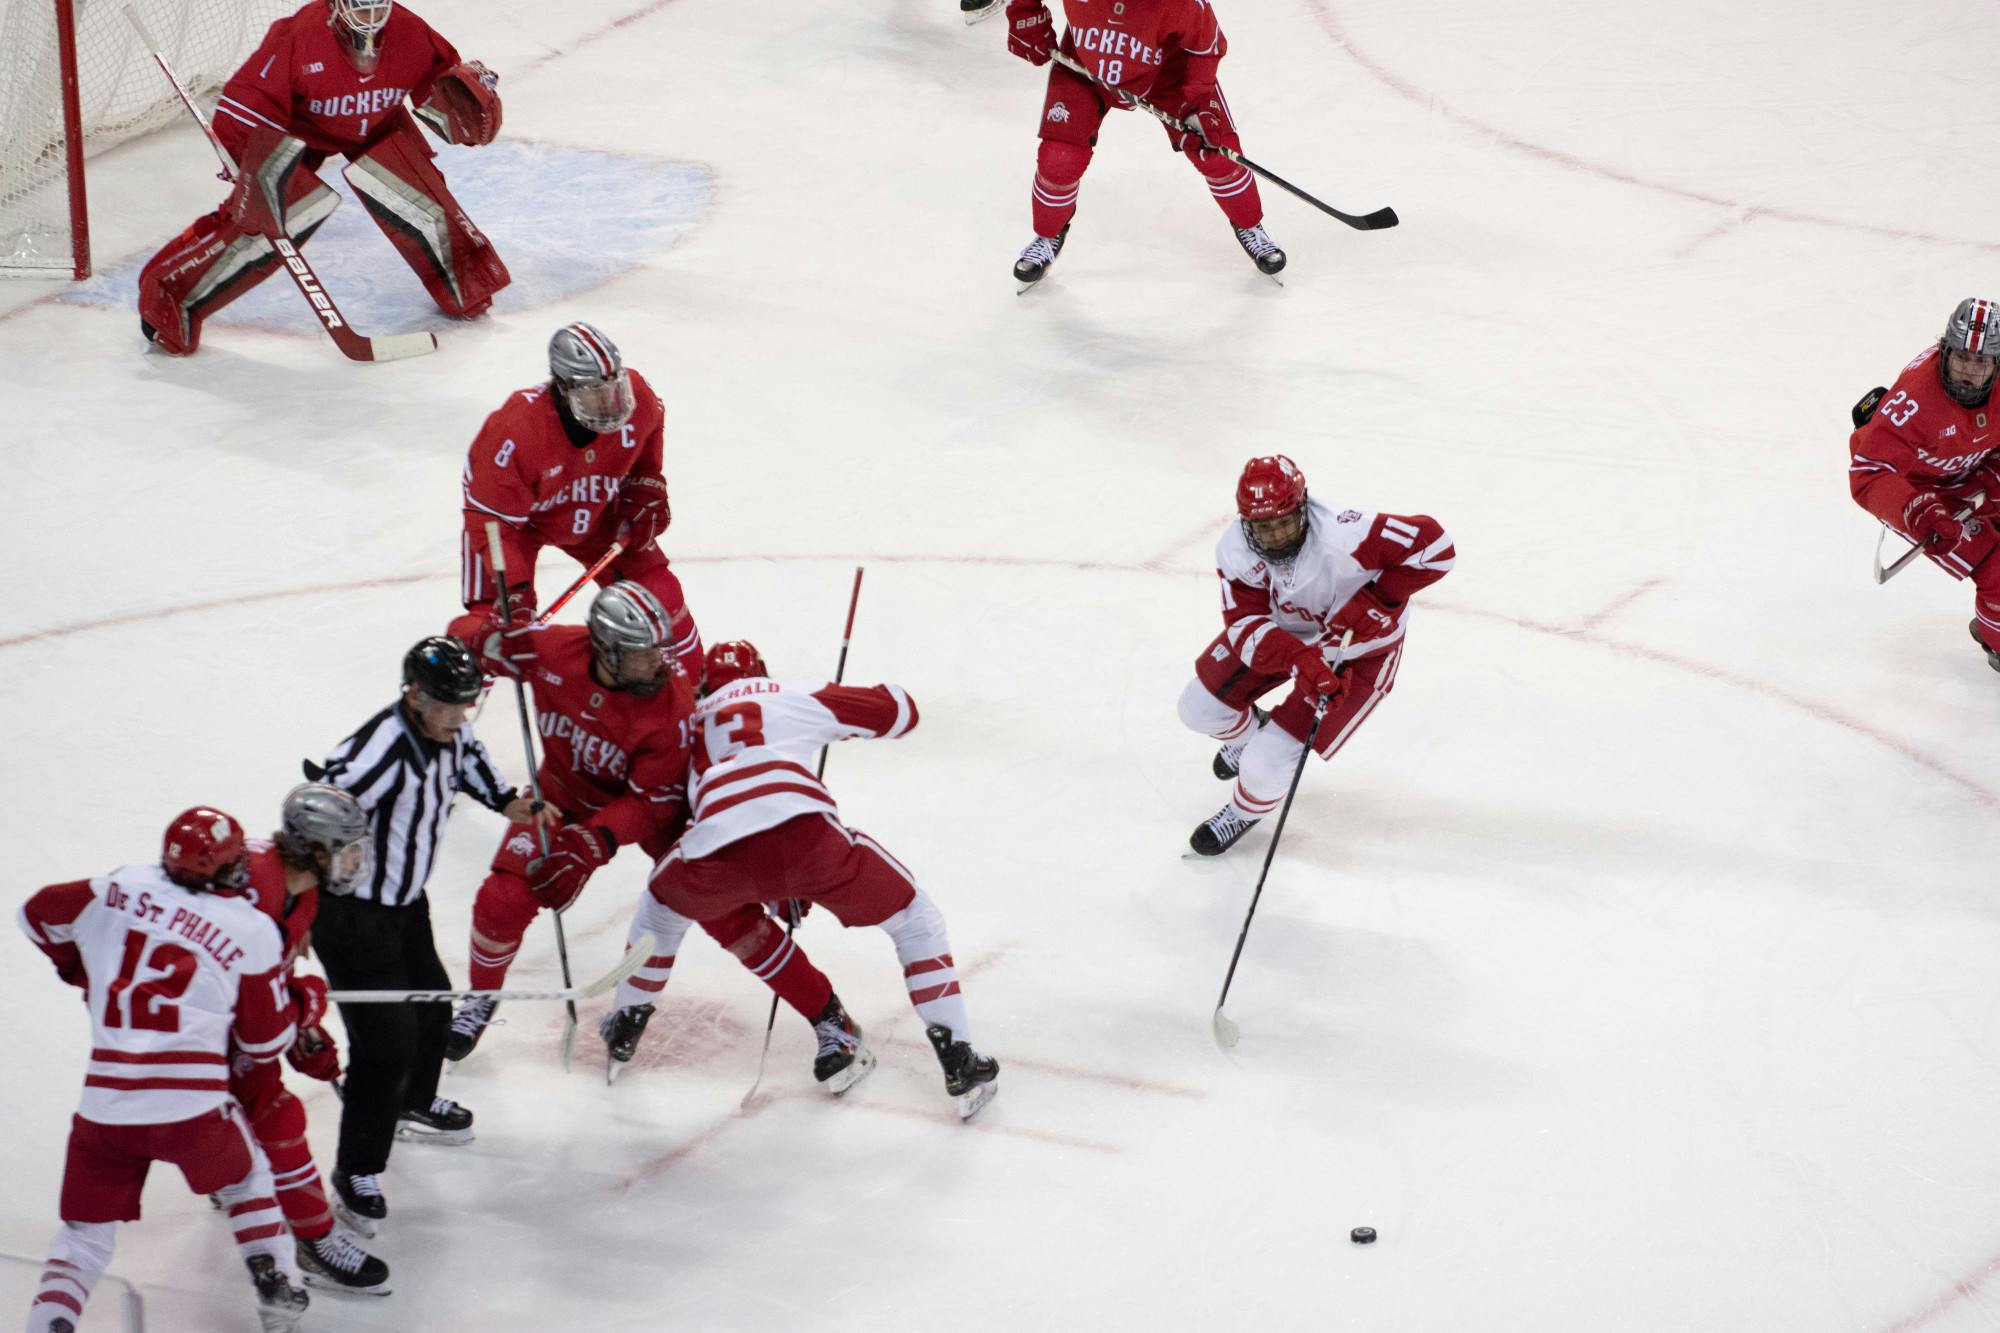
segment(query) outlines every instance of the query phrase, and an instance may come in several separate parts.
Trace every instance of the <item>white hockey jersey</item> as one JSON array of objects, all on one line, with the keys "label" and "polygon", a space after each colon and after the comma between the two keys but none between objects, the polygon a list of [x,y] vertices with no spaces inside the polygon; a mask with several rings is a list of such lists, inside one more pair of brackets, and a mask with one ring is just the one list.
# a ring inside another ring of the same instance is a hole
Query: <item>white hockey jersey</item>
[{"label": "white hockey jersey", "polygon": [[294,1011],[286,986],[281,928],[247,896],[190,891],[172,882],[158,865],[128,866],[96,879],[44,888],[23,905],[19,917],[24,932],[54,958],[81,959],[92,1029],[92,1047],[78,1114],[103,1124],[166,1124],[194,1118],[227,1102],[230,1047],[258,1062],[277,1058],[295,1039]]},{"label": "white hockey jersey", "polygon": [[862,737],[893,738],[904,735],[918,723],[918,708],[899,686],[846,687],[825,682],[785,682],[748,676],[702,699],[693,719],[694,743],[689,799],[691,821],[678,846],[685,858],[698,858],[802,814],[823,813],[838,817],[837,804],[812,770],[817,750],[831,742]]}]

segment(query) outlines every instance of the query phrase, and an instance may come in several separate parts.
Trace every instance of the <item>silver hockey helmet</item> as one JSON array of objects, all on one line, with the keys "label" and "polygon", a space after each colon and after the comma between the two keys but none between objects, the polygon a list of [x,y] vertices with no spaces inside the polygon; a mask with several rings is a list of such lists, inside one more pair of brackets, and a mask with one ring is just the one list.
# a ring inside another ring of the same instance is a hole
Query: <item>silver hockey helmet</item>
[{"label": "silver hockey helmet", "polygon": [[[341,788],[322,782],[307,782],[292,789],[284,798],[276,844],[286,859],[315,867],[322,887],[336,895],[350,894],[367,877],[373,860],[368,819],[355,797]],[[325,865],[320,864],[317,852],[326,852]]]},{"label": "silver hockey helmet", "polygon": [[628,421],[636,405],[628,371],[624,367],[616,345],[591,324],[579,321],[560,328],[549,341],[549,360],[552,379],[570,414],[587,429],[600,434],[618,430]]},{"label": "silver hockey helmet", "polygon": [[672,619],[655,595],[637,582],[619,581],[595,594],[587,616],[588,633],[609,685],[645,696],[655,693],[667,678],[666,652],[671,642]]},{"label": "silver hockey helmet", "polygon": [[1946,391],[1964,407],[1978,407],[1988,402],[2000,364],[2000,307],[1986,299],[1968,298],[1957,304],[1940,339],[1939,374]]},{"label": "silver hockey helmet", "polygon": [[372,73],[380,59],[381,37],[395,6],[387,0],[329,0],[331,26],[358,71],[363,74]]}]

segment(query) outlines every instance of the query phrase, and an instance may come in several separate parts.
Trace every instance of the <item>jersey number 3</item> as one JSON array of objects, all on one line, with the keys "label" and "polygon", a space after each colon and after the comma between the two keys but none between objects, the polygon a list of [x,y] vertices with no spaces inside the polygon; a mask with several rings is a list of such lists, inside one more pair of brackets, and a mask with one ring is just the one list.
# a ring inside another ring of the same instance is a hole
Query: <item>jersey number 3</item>
[{"label": "jersey number 3", "polygon": [[198,960],[189,950],[135,930],[126,936],[120,972],[107,991],[103,1020],[106,1027],[169,1032],[180,1031],[179,1000],[194,978]]}]

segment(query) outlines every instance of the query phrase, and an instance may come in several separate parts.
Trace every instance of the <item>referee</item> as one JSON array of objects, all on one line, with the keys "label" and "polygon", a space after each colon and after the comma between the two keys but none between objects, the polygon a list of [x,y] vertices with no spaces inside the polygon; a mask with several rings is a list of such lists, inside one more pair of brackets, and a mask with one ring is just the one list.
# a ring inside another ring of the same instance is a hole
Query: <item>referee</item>
[{"label": "referee", "polygon": [[[452,984],[435,950],[425,889],[456,793],[463,791],[515,823],[533,819],[535,804],[502,782],[467,718],[482,690],[482,675],[466,645],[454,638],[434,635],[418,642],[404,657],[402,697],[367,720],[330,754],[323,769],[307,763],[307,775],[350,791],[369,817],[373,871],[344,894],[322,893],[312,942],[333,989],[450,990]],[[341,1211],[362,1235],[372,1236],[388,1211],[380,1183],[395,1136],[456,1145],[472,1140],[473,1114],[437,1092],[451,1007],[440,1003],[341,1005],[350,1045],[334,1180]]]}]

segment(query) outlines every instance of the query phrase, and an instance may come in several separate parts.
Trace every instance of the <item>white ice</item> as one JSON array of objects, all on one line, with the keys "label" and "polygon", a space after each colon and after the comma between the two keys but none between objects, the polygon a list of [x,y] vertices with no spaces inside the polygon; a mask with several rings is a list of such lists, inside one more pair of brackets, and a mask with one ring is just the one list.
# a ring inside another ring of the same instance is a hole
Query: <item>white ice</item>
[{"label": "white ice", "polygon": [[[851,567],[868,568],[848,676],[906,684],[924,710],[910,740],[838,749],[828,774],[848,816],[908,860],[946,912],[980,1043],[1003,1062],[1003,1094],[975,1123],[955,1122],[884,939],[812,919],[800,936],[870,1032],[883,1067],[840,1104],[816,1092],[804,1024],[781,1018],[765,1102],[743,1114],[768,994],[710,942],[692,935],[638,1067],[607,1090],[590,1035],[562,1077],[554,1008],[519,1005],[446,1089],[479,1114],[475,1145],[394,1154],[388,1300],[316,1298],[307,1328],[412,1332],[695,1329],[1967,1330],[2000,1327],[2000,928],[1995,902],[1999,682],[1965,636],[1971,594],[1926,565],[1877,590],[1866,572],[1876,529],[1845,494],[1847,406],[1931,341],[1958,298],[1997,290],[1992,6],[1964,0],[1610,4],[1565,0],[1216,0],[1233,44],[1223,81],[1252,156],[1353,212],[1394,204],[1400,230],[1355,234],[1267,187],[1270,229],[1293,257],[1283,290],[1254,274],[1192,170],[1135,116],[1108,125],[1065,255],[1040,290],[1017,297],[1006,268],[1025,241],[1041,78],[938,0],[787,6],[728,0],[436,0],[422,12],[502,74],[509,139],[707,169],[714,181],[699,218],[596,285],[542,305],[514,292],[425,361],[347,365],[295,310],[282,330],[218,317],[192,361],[141,354],[132,309],[50,301],[47,283],[0,290],[8,497],[0,651],[5,899],[152,854],[167,816],[206,800],[267,828],[298,767],[391,697],[401,650],[455,611],[459,465],[482,415],[539,371],[551,327],[576,316],[600,323],[667,396],[673,556],[708,638],[751,636],[783,675],[831,671]],[[1244,1042],[1221,1055],[1208,1020],[1268,834],[1212,864],[1183,861],[1186,835],[1224,796],[1173,701],[1217,620],[1209,557],[1245,457],[1276,450],[1336,504],[1437,515],[1458,538],[1459,569],[1418,604],[1397,693],[1336,762],[1307,772],[1230,1001]],[[23,942],[5,946],[0,1251],[42,1253],[87,1034],[74,997]],[[247,1330],[253,1321],[226,1232],[171,1173],[154,1181],[112,1269],[141,1286],[156,1330]],[[104,157],[92,176],[100,264],[132,264],[218,197],[204,143],[180,128]],[[494,239],[532,291],[597,222],[546,178]],[[462,977],[468,910],[499,824],[462,806],[432,885],[441,950]],[[580,971],[609,965],[646,867],[621,856],[568,918]],[[406,296],[417,288],[371,227],[316,247]],[[552,933],[538,924],[515,977],[553,978]],[[317,1085],[306,1094],[324,1169],[338,1108]],[[481,723],[499,754],[519,754],[508,705]],[[449,160],[469,197],[482,158]]]}]

